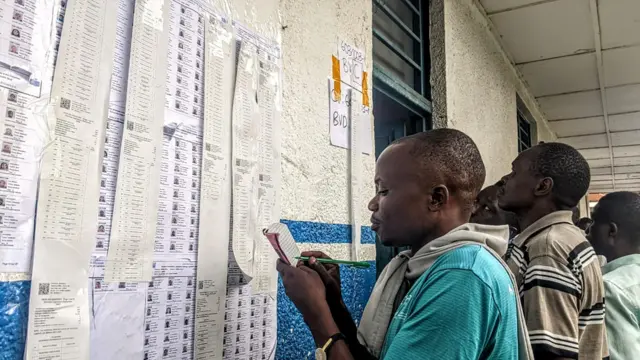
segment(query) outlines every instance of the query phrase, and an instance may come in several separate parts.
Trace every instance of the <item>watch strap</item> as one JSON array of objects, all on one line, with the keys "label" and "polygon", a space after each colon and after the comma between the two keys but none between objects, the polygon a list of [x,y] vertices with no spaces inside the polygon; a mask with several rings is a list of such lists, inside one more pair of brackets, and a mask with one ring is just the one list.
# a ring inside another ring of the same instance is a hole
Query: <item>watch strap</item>
[{"label": "watch strap", "polygon": [[344,334],[340,333],[336,333],[329,338],[322,348],[322,351],[327,354],[330,349],[336,342],[340,340],[345,340],[346,342],[346,337]]}]

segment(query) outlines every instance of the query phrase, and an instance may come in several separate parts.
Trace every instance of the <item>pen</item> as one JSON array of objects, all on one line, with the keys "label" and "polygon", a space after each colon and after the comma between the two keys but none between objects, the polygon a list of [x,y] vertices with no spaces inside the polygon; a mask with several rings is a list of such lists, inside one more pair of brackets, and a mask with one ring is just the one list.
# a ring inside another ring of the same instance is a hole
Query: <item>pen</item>
[{"label": "pen", "polygon": [[[340,264],[352,267],[359,268],[368,268],[370,267],[370,263],[365,261],[355,261],[341,260],[321,258],[316,258],[317,261],[321,263],[336,264]],[[300,257],[296,257],[295,259],[305,261],[307,261],[311,258],[307,257],[301,256]]]}]

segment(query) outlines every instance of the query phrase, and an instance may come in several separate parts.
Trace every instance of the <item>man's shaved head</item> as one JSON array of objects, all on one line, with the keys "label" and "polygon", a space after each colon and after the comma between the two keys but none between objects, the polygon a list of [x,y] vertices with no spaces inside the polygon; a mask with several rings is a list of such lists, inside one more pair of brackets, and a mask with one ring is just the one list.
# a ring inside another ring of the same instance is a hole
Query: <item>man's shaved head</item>
[{"label": "man's shaved head", "polygon": [[485,181],[486,171],[481,155],[474,141],[467,135],[459,130],[451,129],[438,129],[430,131],[419,133],[394,141],[396,144],[407,143],[411,145],[410,152],[422,166],[422,171],[440,175],[435,180],[442,184],[446,185],[452,195],[459,200],[461,205],[466,209],[471,210],[477,195],[480,191]]},{"label": "man's shaved head", "polygon": [[615,260],[617,258],[631,254],[640,253],[640,195],[636,193],[627,191],[620,191],[607,194],[599,200],[592,213],[592,218],[593,222],[588,230],[588,237],[598,255],[603,255],[610,261]]},{"label": "man's shaved head", "polygon": [[439,129],[410,136],[397,140],[385,149],[379,157],[376,166],[376,196],[369,202],[369,209],[372,213],[372,229],[377,232],[383,244],[394,246],[410,246],[415,251],[434,238],[441,236],[458,226],[468,222],[475,198],[484,183],[485,169],[479,152],[472,139],[458,130],[448,129]]}]

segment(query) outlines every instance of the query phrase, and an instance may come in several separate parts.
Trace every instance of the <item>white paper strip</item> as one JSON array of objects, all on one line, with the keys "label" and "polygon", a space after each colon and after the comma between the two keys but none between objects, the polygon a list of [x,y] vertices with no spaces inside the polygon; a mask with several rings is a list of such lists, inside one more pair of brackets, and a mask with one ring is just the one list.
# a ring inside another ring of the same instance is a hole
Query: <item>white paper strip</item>
[{"label": "white paper strip", "polygon": [[235,42],[230,25],[211,15],[205,25],[205,53],[204,68],[205,84],[204,115],[204,150],[202,155],[200,209],[201,219],[199,229],[197,279],[194,360],[208,360],[223,359],[223,338],[227,274],[228,250],[230,235],[231,197],[231,110],[233,94],[235,65]]},{"label": "white paper strip", "polygon": [[45,151],[42,166],[34,251],[34,261],[29,313],[29,324],[25,360],[61,358],[74,359],[89,359],[89,329],[88,288],[89,260],[95,237],[98,210],[94,203],[99,193],[102,147],[107,114],[114,45],[117,2],[109,0],[75,0],[68,5],[52,91],[49,115],[51,142]]},{"label": "white paper strip", "polygon": [[105,278],[108,282],[117,281],[150,281],[152,276],[152,262],[157,223],[158,207],[158,198],[160,183],[160,166],[162,150],[167,59],[168,35],[168,21],[170,0],[137,0],[134,15],[125,124],[118,173],[118,180]]}]

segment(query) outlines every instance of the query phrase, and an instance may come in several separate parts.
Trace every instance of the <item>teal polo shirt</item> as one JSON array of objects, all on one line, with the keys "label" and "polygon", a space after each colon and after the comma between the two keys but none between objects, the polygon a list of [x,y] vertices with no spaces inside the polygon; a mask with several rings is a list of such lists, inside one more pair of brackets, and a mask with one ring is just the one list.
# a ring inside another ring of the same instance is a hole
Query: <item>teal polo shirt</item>
[{"label": "teal polo shirt", "polygon": [[640,358],[640,254],[635,254],[622,257],[611,262],[602,267],[604,285],[605,289],[605,320],[611,360],[617,360],[636,359]]},{"label": "teal polo shirt", "polygon": [[414,284],[396,311],[387,332],[381,358],[385,360],[436,359],[452,359],[463,360],[470,359],[512,360],[518,358],[517,305],[517,296],[507,271],[493,255],[479,245],[467,245],[442,255]]}]

